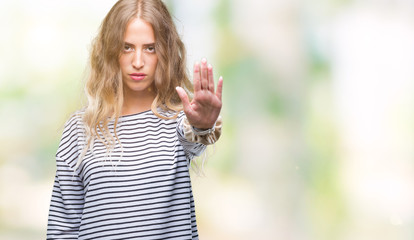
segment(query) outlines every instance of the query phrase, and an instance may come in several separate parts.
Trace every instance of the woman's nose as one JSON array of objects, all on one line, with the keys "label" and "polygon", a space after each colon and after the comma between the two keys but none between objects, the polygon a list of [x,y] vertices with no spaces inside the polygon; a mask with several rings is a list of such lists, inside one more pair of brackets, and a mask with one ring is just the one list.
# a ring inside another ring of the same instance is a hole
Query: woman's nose
[{"label": "woman's nose", "polygon": [[139,69],[143,67],[144,65],[144,60],[141,52],[135,52],[133,59],[132,64],[134,68]]}]

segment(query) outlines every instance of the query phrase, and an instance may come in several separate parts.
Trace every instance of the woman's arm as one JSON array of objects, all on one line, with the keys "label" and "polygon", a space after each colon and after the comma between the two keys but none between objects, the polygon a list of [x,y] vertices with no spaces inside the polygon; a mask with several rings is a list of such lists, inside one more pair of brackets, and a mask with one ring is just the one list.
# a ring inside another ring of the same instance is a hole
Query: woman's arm
[{"label": "woman's arm", "polygon": [[47,239],[78,239],[79,228],[83,210],[84,198],[84,188],[81,180],[73,170],[63,159],[58,158],[56,159],[57,167],[56,175],[51,200],[48,219],[47,235]]},{"label": "woman's arm", "polygon": [[75,114],[65,125],[65,126],[56,156],[56,173],[51,200],[48,219],[47,235],[47,239],[78,239],[79,228],[83,212],[84,198],[84,185],[78,171],[75,171],[75,166],[78,159],[80,150],[78,146],[79,123],[80,117]]}]

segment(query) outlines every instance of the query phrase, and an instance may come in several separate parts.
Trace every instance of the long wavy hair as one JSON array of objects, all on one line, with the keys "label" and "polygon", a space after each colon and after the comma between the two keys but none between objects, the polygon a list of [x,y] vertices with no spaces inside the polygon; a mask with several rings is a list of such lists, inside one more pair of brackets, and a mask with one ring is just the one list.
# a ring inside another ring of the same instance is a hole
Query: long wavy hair
[{"label": "long wavy hair", "polygon": [[[124,46],[124,36],[128,23],[134,18],[139,18],[151,24],[155,35],[155,47],[158,60],[154,82],[156,96],[150,108],[156,116],[166,119],[176,117],[182,108],[181,101],[175,89],[178,85],[183,87],[191,97],[193,92],[193,87],[189,79],[186,66],[186,52],[185,47],[178,34],[175,25],[167,8],[161,0],[119,0],[112,8],[103,20],[98,34],[92,43],[90,58],[90,72],[86,83],[85,90],[88,102],[83,117],[83,121],[85,125],[86,141],[86,146],[78,162],[78,167],[84,156],[95,140],[101,141],[110,152],[119,141],[116,131],[118,120],[121,114],[123,103],[123,88],[122,75],[119,63],[119,59]],[[159,113],[158,109],[176,113],[171,117]],[[109,131],[108,124],[114,120],[114,132]]]}]

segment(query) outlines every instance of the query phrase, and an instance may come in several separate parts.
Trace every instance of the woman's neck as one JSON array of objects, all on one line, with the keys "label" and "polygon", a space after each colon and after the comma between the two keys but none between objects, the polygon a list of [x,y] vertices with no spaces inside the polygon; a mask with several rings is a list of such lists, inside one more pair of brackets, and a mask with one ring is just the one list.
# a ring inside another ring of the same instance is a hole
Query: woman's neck
[{"label": "woman's neck", "polygon": [[125,91],[124,94],[124,98],[122,110],[122,114],[120,115],[128,115],[143,112],[151,109],[151,106],[156,96],[156,94],[152,91],[147,91],[139,93],[133,93]]}]

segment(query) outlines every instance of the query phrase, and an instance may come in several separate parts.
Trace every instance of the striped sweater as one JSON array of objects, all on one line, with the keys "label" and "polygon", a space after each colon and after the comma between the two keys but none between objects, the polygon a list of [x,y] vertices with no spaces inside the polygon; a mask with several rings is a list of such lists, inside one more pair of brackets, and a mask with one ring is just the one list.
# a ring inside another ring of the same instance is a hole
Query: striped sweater
[{"label": "striped sweater", "polygon": [[[194,202],[189,173],[189,164],[192,158],[199,155],[205,150],[206,146],[202,144],[189,142],[184,138],[182,123],[185,117],[182,111],[177,119],[166,120],[156,117],[151,110],[144,112],[120,117],[117,131],[122,147],[118,147],[108,156],[105,146],[99,141],[95,141],[92,150],[88,150],[79,168],[75,168],[77,162],[85,143],[85,137],[81,114],[76,114],[66,123],[56,157],[57,170],[52,195],[48,220],[47,239],[186,239],[198,239]],[[108,127],[113,132],[113,121]]]}]

